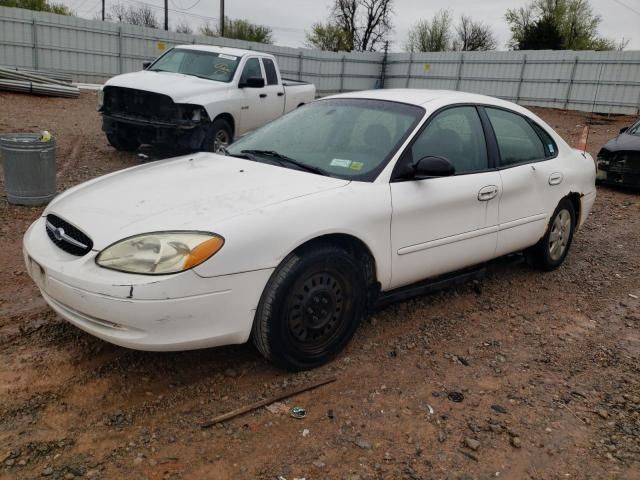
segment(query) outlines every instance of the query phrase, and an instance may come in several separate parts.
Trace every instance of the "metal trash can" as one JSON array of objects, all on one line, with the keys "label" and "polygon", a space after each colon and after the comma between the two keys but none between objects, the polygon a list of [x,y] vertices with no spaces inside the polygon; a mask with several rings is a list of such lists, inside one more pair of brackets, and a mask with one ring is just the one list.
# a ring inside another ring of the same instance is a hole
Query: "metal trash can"
[{"label": "metal trash can", "polygon": [[8,201],[12,204],[34,206],[47,204],[56,194],[56,148],[55,139],[48,134],[44,138],[42,134],[30,133],[0,134],[0,156],[3,162],[6,192]]}]

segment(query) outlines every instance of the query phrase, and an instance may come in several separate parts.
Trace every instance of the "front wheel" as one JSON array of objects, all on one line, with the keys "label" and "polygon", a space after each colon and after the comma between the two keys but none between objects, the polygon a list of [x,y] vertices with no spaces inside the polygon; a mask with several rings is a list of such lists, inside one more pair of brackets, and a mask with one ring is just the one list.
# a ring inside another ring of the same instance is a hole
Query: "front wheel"
[{"label": "front wheel", "polygon": [[352,255],[340,248],[328,245],[290,254],[274,272],[264,291],[255,316],[252,332],[252,339],[257,348],[265,357],[281,367],[294,371],[310,369],[324,364],[345,347],[354,334],[365,311],[366,299],[366,279],[363,269]]},{"label": "front wheel", "polygon": [[559,203],[551,219],[545,235],[541,238],[537,244],[532,247],[525,253],[529,264],[536,268],[547,271],[553,270],[561,265],[567,256],[573,237],[576,225],[575,210],[572,202],[568,199],[564,198]]},{"label": "front wheel", "polygon": [[217,119],[211,124],[205,137],[204,150],[215,153],[224,153],[224,150],[233,142],[233,137],[232,128],[226,120],[222,119]]},{"label": "front wheel", "polygon": [[106,135],[109,143],[115,148],[120,151],[134,151],[140,146],[140,142],[136,138],[127,136],[121,133],[107,133]]}]

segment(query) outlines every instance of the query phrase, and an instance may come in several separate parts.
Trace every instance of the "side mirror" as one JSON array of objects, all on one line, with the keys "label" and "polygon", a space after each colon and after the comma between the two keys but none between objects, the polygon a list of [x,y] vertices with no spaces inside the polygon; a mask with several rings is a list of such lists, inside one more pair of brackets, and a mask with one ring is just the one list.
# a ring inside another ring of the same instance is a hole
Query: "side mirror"
[{"label": "side mirror", "polygon": [[264,78],[260,77],[248,77],[245,81],[239,84],[239,88],[262,88],[265,86],[265,82]]},{"label": "side mirror", "polygon": [[443,177],[455,175],[455,168],[447,158],[436,156],[428,156],[420,159],[415,166],[413,178],[417,179],[421,179],[433,177]]},{"label": "side mirror", "polygon": [[151,65],[154,62],[150,61],[144,61],[142,64],[144,70],[148,69]]},{"label": "side mirror", "polygon": [[626,132],[629,128],[630,127],[624,127],[620,129],[619,133],[621,134]]}]

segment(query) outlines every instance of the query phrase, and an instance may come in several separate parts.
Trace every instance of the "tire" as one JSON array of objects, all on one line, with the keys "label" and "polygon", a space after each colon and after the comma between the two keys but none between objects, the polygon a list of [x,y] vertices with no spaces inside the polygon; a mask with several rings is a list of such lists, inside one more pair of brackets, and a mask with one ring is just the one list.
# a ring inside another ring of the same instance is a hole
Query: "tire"
[{"label": "tire", "polygon": [[575,209],[571,201],[564,197],[559,203],[551,218],[549,225],[545,234],[538,243],[525,252],[528,263],[533,267],[545,271],[550,271],[555,269],[563,263],[568,253],[573,237],[575,231],[576,221]]},{"label": "tire", "polygon": [[286,257],[271,277],[262,295],[255,317],[252,330],[252,339],[257,349],[269,360],[278,366],[293,371],[312,369],[326,363],[346,346],[355,332],[366,310],[367,281],[364,269],[354,257],[341,248],[329,245],[322,245],[309,250],[293,253]]},{"label": "tire", "polygon": [[109,143],[115,148],[120,151],[134,151],[140,146],[140,142],[135,138],[125,136],[121,134],[111,133],[107,133],[106,135]]},{"label": "tire", "polygon": [[218,119],[213,122],[208,130],[204,141],[203,150],[215,153],[219,153],[221,149],[229,146],[233,141],[233,131],[229,123],[223,119]]}]

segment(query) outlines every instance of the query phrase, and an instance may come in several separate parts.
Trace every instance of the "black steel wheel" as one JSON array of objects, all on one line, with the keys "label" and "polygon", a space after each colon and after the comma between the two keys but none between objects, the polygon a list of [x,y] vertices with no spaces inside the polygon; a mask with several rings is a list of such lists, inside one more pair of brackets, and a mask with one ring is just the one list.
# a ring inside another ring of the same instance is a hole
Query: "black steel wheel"
[{"label": "black steel wheel", "polygon": [[280,366],[294,371],[313,368],[323,364],[344,348],[353,335],[365,311],[366,291],[366,280],[362,266],[345,250],[332,246],[321,246],[307,251],[292,254],[285,259],[272,276],[264,292],[254,320],[252,336],[255,345],[264,356]]}]

